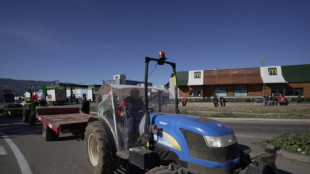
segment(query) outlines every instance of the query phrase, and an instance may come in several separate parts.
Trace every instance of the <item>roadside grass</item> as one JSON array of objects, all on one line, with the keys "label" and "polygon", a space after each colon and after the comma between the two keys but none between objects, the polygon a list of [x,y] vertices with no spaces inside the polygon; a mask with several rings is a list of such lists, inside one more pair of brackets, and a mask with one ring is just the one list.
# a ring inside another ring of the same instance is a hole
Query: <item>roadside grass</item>
[{"label": "roadside grass", "polygon": [[310,104],[296,104],[288,106],[263,106],[259,104],[247,103],[249,104],[239,103],[231,103],[225,107],[215,107],[211,104],[205,103],[191,103],[185,107],[179,107],[181,114],[201,116],[204,117],[216,117],[239,118],[258,118],[281,119],[310,119]]},{"label": "roadside grass", "polygon": [[246,113],[236,113],[228,112],[214,113],[210,112],[192,111],[180,111],[181,114],[188,115],[192,115],[204,117],[224,118],[257,118],[282,119],[309,119],[309,116],[305,116],[300,114],[278,114],[269,114],[271,113],[265,114],[259,114],[259,115],[255,113],[256,114]]},{"label": "roadside grass", "polygon": [[294,133],[288,132],[281,134],[281,135],[270,140],[267,140],[266,142],[278,148],[289,151],[294,153],[301,154],[305,155],[310,156],[310,133]]}]

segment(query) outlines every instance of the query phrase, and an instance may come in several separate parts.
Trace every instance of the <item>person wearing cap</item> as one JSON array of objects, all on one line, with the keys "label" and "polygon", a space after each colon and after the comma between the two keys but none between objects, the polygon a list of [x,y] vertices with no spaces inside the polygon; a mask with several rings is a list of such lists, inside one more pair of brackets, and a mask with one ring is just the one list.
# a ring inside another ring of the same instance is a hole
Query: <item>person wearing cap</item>
[{"label": "person wearing cap", "polygon": [[118,115],[125,121],[124,118],[126,119],[128,126],[127,139],[129,148],[130,147],[134,147],[137,140],[139,136],[139,125],[141,120],[144,115],[144,103],[140,97],[139,98],[139,93],[140,93],[138,89],[134,88],[135,89],[131,89],[129,98],[127,97],[118,105],[117,110]]}]

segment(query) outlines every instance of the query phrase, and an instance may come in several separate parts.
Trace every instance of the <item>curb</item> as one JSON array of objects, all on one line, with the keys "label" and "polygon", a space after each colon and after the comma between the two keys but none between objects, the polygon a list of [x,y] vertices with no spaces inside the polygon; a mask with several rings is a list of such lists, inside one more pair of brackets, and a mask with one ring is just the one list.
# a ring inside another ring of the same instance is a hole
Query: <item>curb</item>
[{"label": "curb", "polygon": [[278,148],[272,145],[268,144],[267,143],[266,147],[272,149],[276,149],[277,156],[278,155],[280,155],[286,158],[292,159],[294,160],[298,160],[298,161],[310,163],[310,157],[308,156],[292,153]]},{"label": "curb", "polygon": [[219,120],[234,121],[275,121],[279,122],[279,121],[283,122],[287,121],[288,122],[294,121],[295,122],[309,122],[310,124],[310,119],[277,119],[261,118],[229,118],[213,117],[207,117],[214,120],[218,120],[221,121]]}]

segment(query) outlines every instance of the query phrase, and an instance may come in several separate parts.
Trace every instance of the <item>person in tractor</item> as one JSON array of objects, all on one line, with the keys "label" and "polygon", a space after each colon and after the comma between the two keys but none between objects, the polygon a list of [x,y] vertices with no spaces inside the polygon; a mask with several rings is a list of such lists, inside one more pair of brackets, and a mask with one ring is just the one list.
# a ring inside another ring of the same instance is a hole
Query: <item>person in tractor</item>
[{"label": "person in tractor", "polygon": [[118,115],[123,118],[124,121],[127,122],[128,129],[127,138],[128,147],[134,147],[136,142],[137,142],[139,135],[139,125],[141,120],[144,115],[144,110],[145,106],[144,103],[140,97],[139,98],[140,93],[138,89],[134,88],[130,90],[130,96],[125,98],[122,102],[118,105],[117,110]]}]

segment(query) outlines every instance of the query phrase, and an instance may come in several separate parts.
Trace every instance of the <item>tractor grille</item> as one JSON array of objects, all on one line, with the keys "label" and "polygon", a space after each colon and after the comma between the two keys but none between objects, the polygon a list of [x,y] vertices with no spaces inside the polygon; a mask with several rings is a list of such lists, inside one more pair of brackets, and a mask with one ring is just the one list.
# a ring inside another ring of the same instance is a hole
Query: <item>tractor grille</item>
[{"label": "tractor grille", "polygon": [[180,129],[183,135],[186,140],[187,144],[191,157],[199,159],[201,159],[214,162],[219,162],[221,163],[231,161],[239,157],[238,150],[238,144],[236,143],[232,145],[226,147],[216,148],[212,148],[208,146],[207,145],[202,135],[193,132],[188,130],[182,129]]}]

